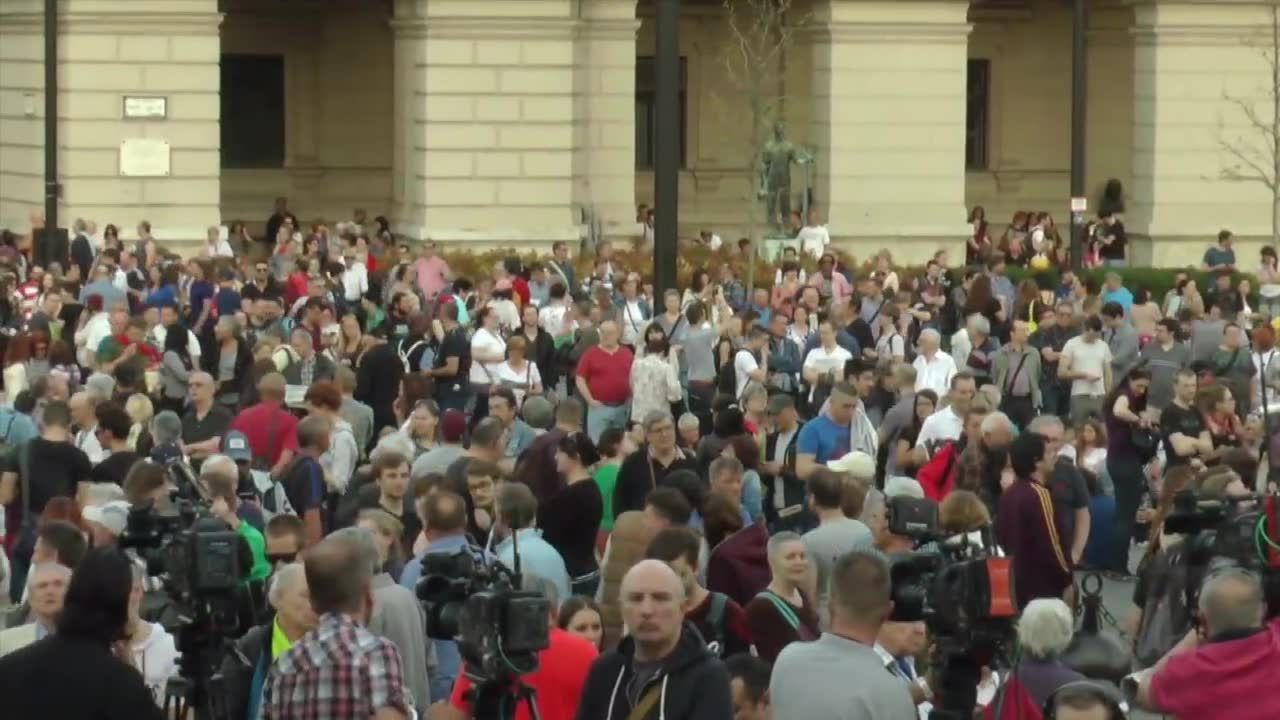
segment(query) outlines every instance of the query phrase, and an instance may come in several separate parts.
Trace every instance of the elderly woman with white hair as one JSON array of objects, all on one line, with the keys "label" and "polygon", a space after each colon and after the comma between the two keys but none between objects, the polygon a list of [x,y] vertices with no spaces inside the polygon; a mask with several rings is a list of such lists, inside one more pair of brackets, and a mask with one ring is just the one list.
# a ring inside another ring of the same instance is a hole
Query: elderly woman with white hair
[{"label": "elderly woman with white hair", "polygon": [[261,716],[260,709],[263,689],[272,664],[317,624],[317,618],[311,606],[304,565],[296,562],[281,566],[271,578],[268,593],[268,601],[275,611],[275,616],[270,622],[252,628],[236,642],[236,652],[226,653],[221,670],[225,683],[226,697],[231,716],[246,718],[252,720]]},{"label": "elderly woman with white hair", "polygon": [[990,384],[992,379],[994,355],[1000,347],[991,334],[991,323],[984,315],[976,314],[969,317],[967,323],[967,337],[962,349],[958,349],[953,340],[953,353],[961,370],[967,370],[974,375],[978,386]]},{"label": "elderly woman with white hair", "polygon": [[1042,707],[1055,690],[1068,683],[1087,679],[1083,675],[1063,664],[1060,659],[1073,638],[1074,622],[1070,608],[1061,600],[1041,598],[1028,602],[1018,621],[1017,631],[1020,657],[1016,674],[1017,680],[1033,699],[1037,707]]}]

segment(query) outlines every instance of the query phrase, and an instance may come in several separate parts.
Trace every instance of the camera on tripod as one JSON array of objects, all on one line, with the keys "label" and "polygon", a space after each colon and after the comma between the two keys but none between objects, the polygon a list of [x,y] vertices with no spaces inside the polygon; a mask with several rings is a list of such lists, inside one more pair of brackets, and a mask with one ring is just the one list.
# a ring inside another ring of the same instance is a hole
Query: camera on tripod
[{"label": "camera on tripod", "polygon": [[[931,500],[896,496],[888,501],[888,524],[890,533],[914,539],[917,550],[891,559],[891,579],[894,608],[890,620],[903,622],[924,621],[931,634],[950,648],[973,656],[985,662],[1007,646],[1013,637],[1013,619],[1019,614],[1013,591],[1012,569],[1009,558],[993,555],[991,541],[972,542],[964,535],[955,543],[938,530],[938,508]],[[932,542],[932,549],[918,549]]]},{"label": "camera on tripod", "polygon": [[1185,535],[1182,546],[1188,571],[1187,606],[1189,614],[1195,615],[1201,582],[1212,565],[1222,564],[1238,566],[1259,573],[1266,596],[1269,618],[1280,614],[1280,497],[1273,495],[1240,495],[1202,500],[1193,489],[1179,491],[1174,498],[1173,512],[1164,520],[1164,532]]},{"label": "camera on tripod", "polygon": [[423,559],[423,572],[416,591],[426,613],[428,637],[441,640],[455,640],[467,665],[467,674],[478,682],[507,680],[536,670],[538,661],[537,653],[550,645],[548,620],[551,608],[549,600],[538,592],[519,589],[519,572],[510,570],[495,560],[486,561],[477,551],[465,549],[455,554],[426,554]]}]

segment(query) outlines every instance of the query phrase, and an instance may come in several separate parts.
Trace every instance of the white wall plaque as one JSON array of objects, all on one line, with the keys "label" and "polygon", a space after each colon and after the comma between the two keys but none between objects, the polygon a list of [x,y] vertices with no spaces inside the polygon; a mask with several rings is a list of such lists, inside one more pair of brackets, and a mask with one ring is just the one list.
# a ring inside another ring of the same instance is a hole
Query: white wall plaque
[{"label": "white wall plaque", "polygon": [[129,177],[161,177],[170,175],[170,147],[167,141],[143,138],[134,138],[121,141],[119,160],[119,175]]},{"label": "white wall plaque", "polygon": [[167,97],[145,96],[124,96],[123,101],[123,111],[125,119],[150,119],[167,117]]}]

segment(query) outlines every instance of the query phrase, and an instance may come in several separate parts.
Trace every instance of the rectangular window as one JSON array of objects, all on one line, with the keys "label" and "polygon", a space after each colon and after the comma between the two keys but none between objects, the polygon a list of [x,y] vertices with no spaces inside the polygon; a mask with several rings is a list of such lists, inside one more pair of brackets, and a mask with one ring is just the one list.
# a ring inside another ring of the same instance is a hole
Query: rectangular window
[{"label": "rectangular window", "polygon": [[[649,170],[654,164],[656,141],[656,81],[654,56],[636,58],[636,167]],[[687,58],[681,56],[679,69],[680,157],[680,167],[686,167],[688,134],[687,111]]]},{"label": "rectangular window", "polygon": [[967,63],[967,84],[965,163],[966,169],[982,170],[988,168],[989,156],[990,61],[986,59],[969,59]]},{"label": "rectangular window", "polygon": [[225,168],[282,168],[285,161],[285,104],[284,57],[279,55],[222,54],[221,59],[221,166]]}]

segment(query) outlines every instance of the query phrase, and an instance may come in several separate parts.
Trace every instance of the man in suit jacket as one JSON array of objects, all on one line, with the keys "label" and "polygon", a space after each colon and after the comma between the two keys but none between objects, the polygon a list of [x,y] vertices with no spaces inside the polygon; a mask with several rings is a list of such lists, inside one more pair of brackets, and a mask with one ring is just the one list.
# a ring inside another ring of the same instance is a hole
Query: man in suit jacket
[{"label": "man in suit jacket", "polygon": [[295,328],[291,334],[291,346],[296,352],[298,359],[291,363],[284,371],[287,384],[309,386],[317,382],[334,380],[336,366],[328,357],[316,353],[310,332],[305,328],[300,326]]},{"label": "man in suit jacket", "polygon": [[53,631],[57,616],[61,611],[72,571],[65,566],[54,563],[41,563],[31,569],[28,586],[31,606],[31,622],[8,629],[0,632],[0,656],[16,651],[45,637]]},{"label": "man in suit jacket", "polygon": [[89,279],[89,272],[93,264],[96,253],[93,242],[89,236],[88,224],[82,219],[76,219],[73,225],[74,237],[70,245],[70,261],[79,267],[81,281],[87,283]]}]

